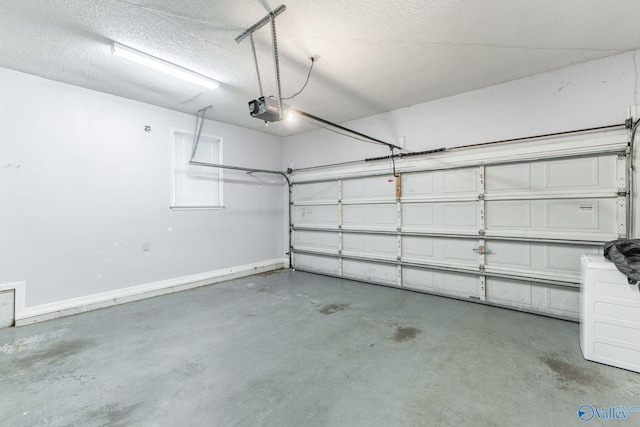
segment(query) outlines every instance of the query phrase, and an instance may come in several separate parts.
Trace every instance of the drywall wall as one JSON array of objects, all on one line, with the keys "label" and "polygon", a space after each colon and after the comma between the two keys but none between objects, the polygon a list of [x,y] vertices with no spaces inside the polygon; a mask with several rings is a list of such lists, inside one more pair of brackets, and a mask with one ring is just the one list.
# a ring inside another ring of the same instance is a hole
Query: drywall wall
[{"label": "drywall wall", "polygon": [[[622,123],[627,118],[627,107],[638,104],[640,50],[622,54],[537,75],[502,84],[345,123],[348,127],[382,140],[397,144],[400,136],[406,137],[406,148],[411,152],[476,143],[618,123]],[[388,155],[388,148],[359,141],[321,129],[287,137],[285,165],[300,168]]]},{"label": "drywall wall", "polygon": [[[173,129],[193,131],[196,117],[0,68],[0,129],[2,136],[0,147],[0,192],[3,206],[0,210],[1,259],[0,282],[25,282],[26,308],[163,281],[284,258],[286,249],[283,220],[286,193],[281,178],[228,171],[224,174],[225,208],[217,210],[173,211],[169,209],[171,198],[171,157]],[[207,120],[202,133],[223,138],[225,163],[267,169],[281,169],[282,143],[281,138]],[[149,243],[149,251],[143,251],[143,243]]]}]

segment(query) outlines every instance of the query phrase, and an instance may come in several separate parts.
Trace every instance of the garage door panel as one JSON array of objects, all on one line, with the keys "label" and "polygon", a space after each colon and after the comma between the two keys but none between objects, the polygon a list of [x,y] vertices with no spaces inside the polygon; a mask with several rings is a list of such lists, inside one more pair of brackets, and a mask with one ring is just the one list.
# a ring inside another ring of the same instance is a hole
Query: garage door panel
[{"label": "garage door panel", "polygon": [[487,241],[486,244],[487,253],[486,258],[486,264],[490,266],[501,266],[515,268],[528,268],[532,267],[532,256],[531,252],[532,244],[529,242],[513,241]]},{"label": "garage door panel", "polygon": [[349,278],[362,281],[371,281],[377,283],[392,285],[398,285],[397,280],[397,266],[357,260],[344,259],[343,264],[343,276]]},{"label": "garage door panel", "polygon": [[337,227],[338,223],[338,205],[322,205],[320,206],[295,206],[293,212],[294,224],[297,226],[332,226]]},{"label": "garage door panel", "polygon": [[407,203],[403,205],[402,214],[402,219],[403,229],[407,230],[428,231],[441,231],[456,230],[460,232],[469,231],[475,234],[479,227],[479,206],[477,202],[439,202],[435,203]]},{"label": "garage door panel", "polygon": [[525,201],[502,201],[500,202],[487,202],[486,211],[486,225],[487,229],[520,228],[528,229],[532,227],[531,220],[531,202]]},{"label": "garage door panel", "polygon": [[563,190],[568,194],[574,191],[613,189],[617,188],[617,154],[607,154],[595,157],[574,158],[491,166],[485,167],[486,185],[486,191],[488,195],[504,192],[539,192],[550,191],[556,193]]},{"label": "garage door panel", "polygon": [[581,255],[586,254],[602,254],[602,247],[587,247],[567,245],[558,245],[550,244],[546,246],[546,253],[545,268],[552,271],[563,272],[563,271],[570,272],[579,277],[581,265],[580,260]]},{"label": "garage door panel", "polygon": [[446,272],[434,270],[405,267],[403,270],[403,283],[405,287],[418,290],[462,298],[479,298],[480,280],[477,276],[454,272]]},{"label": "garage door panel", "polygon": [[477,168],[464,168],[441,171],[415,173],[403,175],[402,181],[403,191],[403,197],[408,199],[417,198],[426,198],[442,196],[450,197],[461,196],[477,196],[480,190],[479,177],[479,172]]},{"label": "garage door panel", "polygon": [[477,265],[479,261],[477,251],[477,242],[474,240],[461,239],[449,238],[451,239],[443,238],[443,245],[444,247],[442,253],[443,259],[455,261],[467,261],[473,265]]},{"label": "garage door panel", "polygon": [[329,201],[337,202],[338,198],[338,184],[335,180],[331,182],[312,183],[304,184],[296,184],[293,188],[293,196],[295,201],[300,203],[309,202],[315,202],[328,200]]},{"label": "garage door panel", "polygon": [[557,314],[575,319],[579,319],[579,288],[558,287],[550,286],[546,286],[545,293],[546,301],[545,310],[552,314]]},{"label": "garage door panel", "polygon": [[451,272],[439,272],[434,274],[435,287],[436,291],[443,294],[466,298],[471,297],[476,298],[480,298],[480,277],[473,275],[469,275]]},{"label": "garage door panel", "polygon": [[607,199],[581,199],[566,201],[561,201],[547,202],[547,213],[546,218],[549,229],[557,229],[564,232],[570,231],[578,235],[584,231],[589,231],[594,233],[603,235],[603,240],[611,240],[611,237],[616,238],[618,229],[617,218],[617,199],[613,198]]},{"label": "garage door panel", "polygon": [[397,222],[397,210],[395,204],[364,204],[362,205],[343,205],[342,212],[343,226],[347,227],[360,228],[387,229],[395,229]]},{"label": "garage door panel", "polygon": [[372,177],[374,178],[344,180],[343,184],[342,195],[343,202],[360,200],[365,199],[382,199],[395,200],[396,197],[395,192],[396,191],[395,180],[389,181],[388,177]]},{"label": "garage door panel", "polygon": [[477,240],[471,239],[462,239],[441,237],[419,236],[402,236],[402,260],[407,262],[431,264],[452,265],[463,265],[469,268],[477,268],[479,261],[477,251]]},{"label": "garage door panel", "polygon": [[424,197],[434,195],[434,187],[433,182],[434,176],[434,172],[422,172],[424,173],[419,173],[403,175],[402,180],[402,192],[404,197]]},{"label": "garage door panel", "polygon": [[488,277],[486,283],[487,302],[553,316],[557,316],[573,320],[579,320],[579,287],[561,287],[533,282],[503,279]]},{"label": "garage door panel", "polygon": [[554,234],[580,236],[582,232],[589,231],[590,235],[601,234],[605,240],[612,235],[617,235],[616,209],[616,198],[609,199],[581,199],[559,200],[505,201],[486,201],[486,230],[491,231],[509,230],[514,231],[539,231],[545,235]]},{"label": "garage door panel", "polygon": [[397,237],[390,235],[377,235],[365,234],[345,233],[343,236],[343,253],[364,256],[369,256],[372,254],[383,257],[395,259],[397,256]]},{"label": "garage door panel", "polygon": [[307,230],[296,230],[293,234],[293,244],[296,249],[316,249],[331,252],[337,254],[339,249],[339,233],[313,231]]},{"label": "garage door panel", "polygon": [[441,240],[435,237],[423,236],[418,237],[416,236],[402,236],[402,256],[418,260],[427,260],[434,259],[435,255],[441,252],[439,249]]},{"label": "garage door panel", "polygon": [[572,189],[578,187],[603,188],[616,188],[616,155],[609,155],[600,157],[568,159],[549,161],[545,162],[545,187],[555,189],[563,188],[568,189]]},{"label": "garage door panel", "polygon": [[430,292],[435,292],[434,274],[434,270],[411,268],[405,267],[403,270],[403,286],[408,288]]},{"label": "garage door panel", "polygon": [[598,214],[600,205],[598,201],[584,202],[580,202],[572,200],[556,201],[548,202],[546,206],[546,226],[550,228],[565,228],[570,227],[574,229],[597,229],[598,225]]},{"label": "garage door panel", "polygon": [[298,253],[294,253],[294,265],[296,269],[318,273],[322,273],[332,275],[339,275],[340,272],[339,267],[339,258],[312,254]]},{"label": "garage door panel", "polygon": [[403,205],[402,214],[402,220],[403,228],[424,229],[431,229],[435,227],[434,214],[434,204],[425,203],[421,204],[416,203],[414,204],[407,204]]},{"label": "garage door panel", "polygon": [[533,308],[533,300],[532,289],[533,285],[529,282],[517,281],[495,278],[488,278],[486,285],[486,300],[490,302],[523,308]]},{"label": "garage door panel", "polygon": [[478,227],[478,204],[474,202],[469,202],[467,203],[446,203],[441,205],[442,215],[442,225],[448,227],[460,227],[458,226]]},{"label": "garage door panel", "polygon": [[467,168],[467,169],[444,171],[442,173],[442,194],[477,194],[479,190],[478,183],[478,173],[476,168]]},{"label": "garage door panel", "polygon": [[500,273],[504,274],[528,276],[535,278],[554,279],[576,283],[580,280],[580,256],[585,253],[595,254],[603,252],[600,246],[580,246],[569,244],[517,241],[489,241],[486,244],[485,266],[488,273]]},{"label": "garage door panel", "polygon": [[489,166],[485,168],[486,186],[486,192],[491,193],[497,191],[519,191],[532,189],[531,182],[531,165],[526,162],[521,164],[514,164],[495,166]]}]

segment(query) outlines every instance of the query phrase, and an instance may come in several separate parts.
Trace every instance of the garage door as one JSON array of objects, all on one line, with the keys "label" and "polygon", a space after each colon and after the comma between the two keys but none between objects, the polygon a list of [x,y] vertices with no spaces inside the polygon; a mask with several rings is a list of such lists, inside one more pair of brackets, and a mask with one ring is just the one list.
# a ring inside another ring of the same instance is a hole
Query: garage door
[{"label": "garage door", "polygon": [[398,177],[384,172],[385,165],[350,168],[325,168],[321,171],[295,172],[292,193],[292,261],[295,269],[448,296],[576,320],[579,316],[580,255],[584,253],[602,253],[602,243],[627,235],[627,137],[624,132],[579,140],[556,141],[546,144],[513,146],[498,153],[493,149],[444,153],[397,163]]}]

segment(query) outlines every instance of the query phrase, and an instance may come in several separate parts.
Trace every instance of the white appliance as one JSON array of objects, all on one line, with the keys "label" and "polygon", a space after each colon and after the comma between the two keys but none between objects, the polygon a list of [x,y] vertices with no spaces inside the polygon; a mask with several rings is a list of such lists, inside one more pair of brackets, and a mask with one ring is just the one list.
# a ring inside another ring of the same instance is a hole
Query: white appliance
[{"label": "white appliance", "polygon": [[640,372],[640,293],[638,286],[630,285],[626,276],[618,271],[613,263],[600,255],[581,255],[581,299],[580,346],[585,359],[638,372]]}]

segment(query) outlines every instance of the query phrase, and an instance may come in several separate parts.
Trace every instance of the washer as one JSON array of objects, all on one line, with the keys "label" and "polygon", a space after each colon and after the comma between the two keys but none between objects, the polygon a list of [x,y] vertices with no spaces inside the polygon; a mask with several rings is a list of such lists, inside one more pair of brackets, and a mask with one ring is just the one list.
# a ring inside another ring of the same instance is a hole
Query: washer
[{"label": "washer", "polygon": [[615,264],[600,255],[581,255],[581,299],[580,346],[585,359],[633,371],[640,372],[640,292],[637,286],[629,284],[626,276],[618,271]]}]

